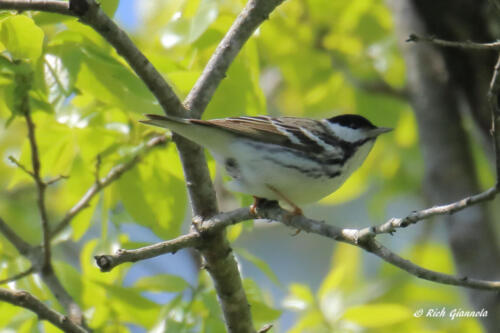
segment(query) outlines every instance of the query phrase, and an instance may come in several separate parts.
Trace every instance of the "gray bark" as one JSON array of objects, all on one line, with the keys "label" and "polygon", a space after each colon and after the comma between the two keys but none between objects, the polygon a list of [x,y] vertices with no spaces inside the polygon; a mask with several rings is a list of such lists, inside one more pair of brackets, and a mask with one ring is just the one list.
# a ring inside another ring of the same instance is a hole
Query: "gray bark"
[{"label": "gray bark", "polygon": [[[485,135],[488,127],[487,100],[488,82],[491,78],[494,62],[490,61],[491,55],[465,55],[463,51],[439,48],[429,43],[403,43],[402,48],[407,67],[408,83],[411,101],[418,123],[421,147],[425,164],[425,191],[431,204],[441,204],[453,201],[480,191],[467,134],[462,126],[464,113],[459,111],[468,109]],[[444,217],[447,226],[448,237],[458,272],[461,276],[496,280],[500,279],[500,254],[492,228],[492,221],[485,204],[471,207],[455,215]],[[457,6],[462,6],[461,10],[470,10],[470,15],[480,16],[482,11],[470,9],[471,4],[481,9],[481,1],[458,1],[461,3],[446,1],[434,1],[434,7],[429,1],[411,0],[392,0],[390,3],[393,10],[399,40],[403,41],[412,33],[425,36],[430,35],[447,39],[474,39],[475,34],[486,32],[486,27],[481,26],[483,21],[476,21],[476,27],[472,27],[458,12]],[[488,311],[488,317],[480,318],[487,332],[500,332],[500,297],[498,293],[468,289],[467,293],[472,307],[478,310],[484,309]],[[471,29],[471,34],[467,36],[467,27]]]}]

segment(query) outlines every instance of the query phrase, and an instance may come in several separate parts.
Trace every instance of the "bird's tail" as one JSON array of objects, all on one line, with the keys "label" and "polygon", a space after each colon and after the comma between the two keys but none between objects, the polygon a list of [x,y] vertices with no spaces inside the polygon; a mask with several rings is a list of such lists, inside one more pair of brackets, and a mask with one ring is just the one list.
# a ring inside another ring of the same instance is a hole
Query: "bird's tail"
[{"label": "bird's tail", "polygon": [[171,116],[167,116],[152,114],[145,114],[145,116],[149,119],[145,120],[140,120],[140,122],[146,124],[170,129],[175,130],[179,125],[182,126],[189,124],[189,120],[181,118]]},{"label": "bird's tail", "polygon": [[170,129],[172,131],[196,143],[222,155],[226,154],[226,146],[230,139],[227,131],[216,130],[211,126],[207,126],[206,122],[194,119],[185,119],[176,117],[151,114],[146,114],[147,119],[139,122],[146,124]]}]

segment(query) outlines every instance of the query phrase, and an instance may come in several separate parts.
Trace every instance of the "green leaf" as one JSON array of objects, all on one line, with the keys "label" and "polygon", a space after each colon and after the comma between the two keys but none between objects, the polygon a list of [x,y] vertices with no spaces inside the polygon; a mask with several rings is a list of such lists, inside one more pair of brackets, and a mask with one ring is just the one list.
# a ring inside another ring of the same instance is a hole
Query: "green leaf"
[{"label": "green leaf", "polygon": [[132,307],[139,309],[153,309],[159,305],[154,302],[149,300],[140,294],[141,290],[131,287],[125,287],[108,284],[100,281],[92,281],[103,288],[108,293],[117,299],[127,303]]},{"label": "green leaf", "polygon": [[214,0],[201,0],[196,12],[193,17],[189,17],[189,9],[184,12],[182,16],[174,19],[168,23],[161,37],[161,42],[165,48],[171,48],[180,44],[190,44],[197,40],[207,29],[212,22],[218,17],[218,2]]},{"label": "green leaf", "polygon": [[23,15],[15,15],[17,16],[8,17],[2,22],[0,34],[0,40],[2,43],[10,53],[14,59],[30,59],[33,63],[37,61],[41,54],[42,50],[44,35],[43,31],[37,26],[31,18]]},{"label": "green leaf", "polygon": [[83,290],[82,275],[79,271],[69,264],[65,262],[61,261],[53,261],[54,267],[56,274],[65,288],[71,296],[77,303],[81,303],[81,298]]},{"label": "green leaf", "polygon": [[341,319],[353,322],[361,326],[369,328],[378,328],[399,323],[412,318],[412,312],[406,307],[399,304],[375,304],[371,305],[363,305],[351,308],[346,311]]},{"label": "green leaf", "polygon": [[235,252],[240,255],[244,258],[249,261],[257,267],[274,283],[280,287],[281,283],[276,275],[268,264],[263,260],[252,254],[245,249],[241,248],[234,248]]},{"label": "green leaf", "polygon": [[[231,65],[228,71],[227,76],[221,83],[209,104],[205,113],[206,118],[217,118],[233,116],[266,114],[266,105],[265,98],[259,83],[259,64],[257,48],[255,41],[249,40],[239,55]],[[231,100],[231,108],[227,107],[227,100]]]},{"label": "green leaf", "polygon": [[68,96],[72,93],[71,78],[70,72],[68,70],[64,65],[63,60],[55,55],[51,54],[46,54],[44,58],[44,71],[45,83],[48,89],[48,102],[52,104],[62,104]]},{"label": "green leaf", "polygon": [[140,278],[139,280],[134,283],[134,287],[140,290],[146,291],[169,292],[180,292],[184,290],[190,286],[183,278],[176,275],[166,274],[160,274],[153,276]]},{"label": "green leaf", "polygon": [[[101,0],[99,2],[103,10],[108,16],[112,18],[114,15],[117,9],[119,4],[119,0]],[[128,0],[124,0],[126,1]]]},{"label": "green leaf", "polygon": [[308,312],[305,316],[301,317],[291,330],[288,331],[288,333],[316,332],[329,332],[326,328],[322,330],[318,329],[322,324],[324,319],[320,311],[315,310],[315,311]]},{"label": "green leaf", "polygon": [[[76,84],[77,88],[93,96],[98,100],[114,106],[119,106],[123,111],[143,113],[157,113],[160,109],[152,94],[141,80],[122,64],[112,57],[103,52],[99,49],[92,47],[88,47],[84,49],[86,56],[83,60]],[[106,73],[106,75],[101,74]]]},{"label": "green leaf", "polygon": [[127,212],[131,215],[136,222],[145,226],[151,227],[156,223],[156,218],[152,208],[145,198],[143,183],[141,180],[141,175],[136,167],[126,173],[118,180],[117,184],[120,192],[121,199]]},{"label": "green leaf", "polygon": [[274,309],[263,302],[253,300],[249,300],[252,316],[255,320],[260,322],[267,323],[272,322],[278,319],[281,315],[282,311]]},{"label": "green leaf", "polygon": [[181,178],[182,170],[178,156],[174,147],[170,146],[166,149],[156,149],[148,154],[141,163],[133,169],[124,174],[118,182],[119,194],[127,211],[134,219],[138,223],[150,228],[159,236],[163,238],[169,238],[178,235],[184,217],[187,200],[184,182]]},{"label": "green leaf", "polygon": [[160,306],[154,302],[141,295],[139,290],[132,287],[124,287],[105,283],[98,281],[94,283],[106,291],[107,297],[113,301],[108,303],[120,321],[124,323],[133,323],[141,325],[147,328],[151,328],[157,321],[160,311]]},{"label": "green leaf", "polygon": [[296,283],[292,283],[289,288],[290,289],[290,293],[283,302],[284,306],[291,309],[296,310],[303,310],[312,306],[315,302],[315,298],[312,292],[308,286],[301,284]]},{"label": "green leaf", "polygon": [[334,292],[339,289],[348,290],[355,290],[359,287],[358,282],[356,277],[360,276],[361,266],[360,258],[361,254],[360,249],[347,244],[338,243],[335,249],[333,259],[332,257],[331,269],[327,276],[323,281],[318,291],[318,296],[321,298],[325,297],[329,292]]}]

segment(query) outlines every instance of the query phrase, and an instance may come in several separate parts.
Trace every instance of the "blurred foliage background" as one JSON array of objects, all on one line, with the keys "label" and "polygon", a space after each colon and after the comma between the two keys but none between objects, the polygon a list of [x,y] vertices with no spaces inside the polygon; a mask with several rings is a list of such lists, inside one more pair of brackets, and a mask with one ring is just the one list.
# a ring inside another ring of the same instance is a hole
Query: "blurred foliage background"
[{"label": "blurred foliage background", "polygon": [[[207,108],[203,118],[264,114],[322,118],[344,113],[360,113],[377,125],[396,128],[392,134],[381,137],[363,167],[337,192],[305,210],[305,215],[344,227],[364,227],[427,206],[420,198],[422,170],[415,119],[405,97],[405,67],[394,36],[391,14],[382,0],[292,0],[282,4],[245,45]],[[25,120],[20,114],[19,95],[28,88],[44,178],[68,176],[48,189],[47,198],[50,219],[54,226],[95,181],[97,155],[100,159],[99,173],[102,178],[114,165],[131,160],[148,139],[160,132],[137,123],[144,113],[162,113],[150,92],[114,50],[98,34],[75,19],[53,14],[28,12],[21,15],[0,11],[0,214],[28,243],[40,244],[41,234],[34,181],[8,159],[10,155],[29,167],[30,153]],[[223,332],[220,308],[210,280],[189,251],[115,268],[111,273],[102,273],[93,265],[93,254],[136,247],[179,235],[187,230],[190,219],[182,169],[173,143],[150,151],[140,163],[98,194],[55,240],[55,270],[70,293],[84,309],[89,325],[97,332]],[[274,332],[481,332],[478,322],[470,318],[414,318],[417,309],[470,309],[459,289],[420,280],[357,249],[303,233],[295,237],[281,225],[264,222],[249,222],[231,227],[229,235],[241,268],[256,327],[275,322]],[[225,33],[243,7],[245,1],[225,0],[118,1],[102,0],[103,8],[124,26],[138,46],[167,79],[181,97],[185,97]],[[429,221],[397,233],[395,237],[380,237],[389,247],[421,266],[453,275],[454,268],[441,226]],[[17,332],[58,331],[26,310],[0,302],[0,328]],[[29,262],[20,256],[7,240],[0,236],[0,280],[29,268]],[[224,191],[224,177],[209,156],[210,168],[216,183],[221,208],[227,210],[251,203],[249,197]],[[57,301],[34,275],[9,284],[13,288],[26,289],[60,311]],[[478,144],[474,147],[482,186],[493,184],[494,176]]]}]

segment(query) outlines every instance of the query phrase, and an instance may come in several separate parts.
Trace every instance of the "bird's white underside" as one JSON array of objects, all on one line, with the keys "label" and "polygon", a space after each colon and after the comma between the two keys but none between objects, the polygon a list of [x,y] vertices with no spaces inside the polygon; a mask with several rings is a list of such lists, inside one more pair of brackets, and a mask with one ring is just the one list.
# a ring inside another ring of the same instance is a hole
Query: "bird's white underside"
[{"label": "bird's white underside", "polygon": [[[321,168],[316,162],[300,158],[288,152],[269,151],[261,148],[268,144],[262,143],[249,145],[243,140],[236,140],[228,145],[228,151],[237,162],[240,172],[240,177],[231,181],[227,185],[230,190],[272,200],[282,200],[270,187],[275,189],[295,204],[303,204],[317,201],[338,189],[352,173],[361,165],[373,146],[372,141],[359,148],[352,158],[343,166],[331,166],[331,172],[341,171],[339,176],[331,178],[326,177],[312,178],[295,169],[282,166],[266,159],[266,157],[279,160],[284,164],[292,164],[300,168],[308,169]],[[223,156],[216,153],[212,153],[218,162],[224,165],[224,161],[227,156]]]}]

